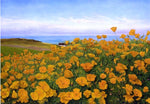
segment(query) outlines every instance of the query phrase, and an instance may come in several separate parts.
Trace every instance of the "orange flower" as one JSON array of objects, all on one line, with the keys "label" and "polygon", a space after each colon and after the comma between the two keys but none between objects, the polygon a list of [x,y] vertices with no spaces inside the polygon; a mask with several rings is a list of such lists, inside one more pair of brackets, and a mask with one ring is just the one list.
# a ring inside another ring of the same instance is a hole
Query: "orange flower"
[{"label": "orange flower", "polygon": [[142,96],[142,92],[138,89],[134,89],[133,92],[134,92],[134,96],[139,97],[141,98]]},{"label": "orange flower", "polygon": [[35,80],[35,76],[31,75],[28,77],[28,81],[34,82],[33,81]]},{"label": "orange flower", "polygon": [[112,27],[111,29],[114,33],[117,29],[117,27]]},{"label": "orange flower", "polygon": [[134,101],[133,96],[129,95],[123,95],[124,98],[125,96],[125,101],[129,103],[132,103]]},{"label": "orange flower", "polygon": [[101,75],[100,73],[100,78],[103,79],[107,78],[106,77],[106,74],[102,73]]},{"label": "orange flower", "polygon": [[126,36],[127,35],[123,34],[119,37],[122,38],[124,39]]},{"label": "orange flower", "polygon": [[92,92],[89,90],[85,90],[83,94],[86,98],[89,98]]},{"label": "orange flower", "polygon": [[12,93],[12,98],[17,98],[18,96],[16,92],[15,91],[14,89]]},{"label": "orange flower", "polygon": [[149,35],[150,33],[150,31],[148,30],[146,35]]},{"label": "orange flower", "polygon": [[1,97],[4,99],[8,97],[10,93],[9,89],[1,89]]},{"label": "orange flower", "polygon": [[125,87],[123,87],[126,91],[127,96],[128,95],[132,94],[133,88],[134,87],[128,84],[127,83]]},{"label": "orange flower", "polygon": [[107,38],[107,35],[102,35],[103,38]]},{"label": "orange flower", "polygon": [[76,88],[73,89],[73,94],[72,98],[75,100],[80,100],[78,99],[82,98],[82,92],[81,94],[80,89]]},{"label": "orange flower", "polygon": [[39,70],[41,73],[45,73],[47,70],[45,66],[41,66],[39,69]]},{"label": "orange flower", "polygon": [[146,99],[146,103],[147,102],[150,104],[150,97]]},{"label": "orange flower", "polygon": [[126,65],[122,64],[123,63],[118,63],[116,67],[115,67],[117,72],[122,73],[126,72],[125,71],[126,69],[127,71],[127,69]]},{"label": "orange flower", "polygon": [[92,98],[96,99],[94,98],[100,98],[102,96],[100,91],[98,90],[100,89],[94,89],[94,92],[92,92]]},{"label": "orange flower", "polygon": [[143,89],[143,91],[144,93],[149,92],[149,89],[146,85]]},{"label": "orange flower", "polygon": [[44,81],[41,81],[38,83],[41,88],[46,92],[49,90],[50,90],[50,88],[48,84]]},{"label": "orange flower", "polygon": [[31,92],[30,95],[32,100],[35,101],[33,100],[38,100],[38,94],[35,92]]},{"label": "orange flower", "polygon": [[38,100],[43,100],[46,96],[46,94],[43,89],[39,86],[37,86],[35,92],[36,92],[35,95],[37,93],[36,97],[38,94]]},{"label": "orange flower", "polygon": [[12,89],[18,89],[19,87],[19,81],[14,81],[10,87]]},{"label": "orange flower", "polygon": [[134,51],[130,51],[130,54],[134,57],[136,57],[139,53],[140,52]]},{"label": "orange flower", "polygon": [[116,78],[111,78],[110,81],[110,83],[115,84],[116,84]]},{"label": "orange flower", "polygon": [[148,58],[144,60],[145,63],[149,65],[150,65],[150,58]]},{"label": "orange flower", "polygon": [[59,88],[63,89],[64,88],[68,88],[70,84],[70,80],[64,77],[60,77],[56,80],[56,84],[60,87]]},{"label": "orange flower", "polygon": [[26,88],[28,85],[28,83],[26,81],[22,80],[19,82],[19,86],[22,88]]},{"label": "orange flower", "polygon": [[93,64],[89,63],[82,63],[81,66],[86,72],[88,72],[93,68]]},{"label": "orange flower", "polygon": [[142,83],[137,77],[135,74],[128,74],[129,82],[131,82],[133,84],[142,85]]},{"label": "orange flower", "polygon": [[138,33],[139,34],[135,34],[135,38],[139,38],[140,34]]},{"label": "orange flower", "polygon": [[69,69],[73,66],[69,63],[66,63],[64,64],[66,69]]},{"label": "orange flower", "polygon": [[129,35],[135,35],[135,29],[131,29],[129,33]]},{"label": "orange flower", "polygon": [[96,75],[94,74],[87,74],[86,76],[88,81],[94,81],[96,77]]},{"label": "orange flower", "polygon": [[106,81],[105,80],[101,80],[101,82],[99,82],[99,87],[102,91],[103,90],[107,89],[108,85]]},{"label": "orange flower", "polygon": [[80,86],[84,86],[88,84],[87,81],[88,80],[84,77],[78,77],[76,80],[76,81]]},{"label": "orange flower", "polygon": [[18,92],[18,97],[19,97],[18,101],[20,101],[22,103],[27,103],[29,98],[28,93],[25,89],[19,89]]},{"label": "orange flower", "polygon": [[69,70],[65,70],[64,72],[64,76],[67,78],[69,78],[73,77],[73,73]]},{"label": "orange flower", "polygon": [[101,39],[102,37],[99,35],[97,35],[97,39]]}]

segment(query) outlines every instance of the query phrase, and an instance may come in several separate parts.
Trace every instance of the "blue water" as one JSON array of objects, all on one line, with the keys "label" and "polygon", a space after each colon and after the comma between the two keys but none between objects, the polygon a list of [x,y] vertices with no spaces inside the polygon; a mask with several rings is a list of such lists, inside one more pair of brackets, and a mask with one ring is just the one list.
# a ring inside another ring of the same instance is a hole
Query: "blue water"
[{"label": "blue water", "polygon": [[[92,38],[96,40],[97,40],[97,38],[94,34],[94,36],[1,36],[2,39],[7,38],[19,38],[32,39],[37,40],[48,43],[57,44],[61,42],[65,42],[66,40],[71,41],[73,41],[73,39],[79,37],[81,39],[88,38],[86,39],[91,38]],[[121,40],[123,39],[118,38],[121,36],[106,36],[108,37],[104,40],[110,41],[114,39],[117,40],[115,39]],[[148,38],[150,41],[150,36]]]}]

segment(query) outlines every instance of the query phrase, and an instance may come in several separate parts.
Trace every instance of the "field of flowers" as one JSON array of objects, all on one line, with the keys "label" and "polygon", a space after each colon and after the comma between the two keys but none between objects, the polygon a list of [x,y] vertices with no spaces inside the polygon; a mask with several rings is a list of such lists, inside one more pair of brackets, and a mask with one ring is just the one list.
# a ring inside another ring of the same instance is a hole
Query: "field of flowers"
[{"label": "field of flowers", "polygon": [[[122,34],[121,37],[123,41],[114,40],[110,41],[106,41],[107,35],[97,35],[97,41],[90,38],[81,40],[79,38],[75,38],[72,42],[66,41],[67,47],[59,47],[55,45],[51,45],[50,50],[51,48],[51,53],[44,53],[44,51],[40,53],[33,53],[27,50],[20,54],[17,54],[5,56],[1,56],[1,102],[8,104],[22,103],[35,104],[42,104],[46,103],[51,104],[112,104],[126,104],[130,103],[135,104],[150,104],[150,44],[150,40],[147,40],[150,31],[148,31],[145,37],[136,34],[134,29],[131,29],[128,35]],[[115,32],[117,28],[112,26],[111,30]],[[129,37],[135,37],[132,39]]]}]

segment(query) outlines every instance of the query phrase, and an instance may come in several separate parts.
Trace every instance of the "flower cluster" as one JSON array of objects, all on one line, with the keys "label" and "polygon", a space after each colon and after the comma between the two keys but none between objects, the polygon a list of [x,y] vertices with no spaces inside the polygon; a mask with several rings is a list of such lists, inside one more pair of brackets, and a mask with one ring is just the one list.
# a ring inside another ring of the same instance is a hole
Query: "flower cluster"
[{"label": "flower cluster", "polygon": [[[150,47],[148,37],[150,33],[149,30],[145,36],[140,36],[135,29],[130,29],[129,35],[121,34],[120,38],[123,41],[116,40],[106,41],[107,35],[97,35],[97,40],[92,39],[92,38],[80,40],[80,38],[75,38],[72,42],[66,41],[67,46],[66,47],[54,45],[50,47],[51,51],[46,54],[44,51],[36,54],[32,53],[27,50],[20,54],[17,54],[5,56],[1,56],[1,102],[4,103],[38,103],[43,104],[46,102],[50,102],[56,104],[60,103],[67,104],[78,103],[91,104],[118,104],[133,103],[143,104],[147,103],[150,104]],[[111,30],[116,33],[117,27],[112,27]]]}]

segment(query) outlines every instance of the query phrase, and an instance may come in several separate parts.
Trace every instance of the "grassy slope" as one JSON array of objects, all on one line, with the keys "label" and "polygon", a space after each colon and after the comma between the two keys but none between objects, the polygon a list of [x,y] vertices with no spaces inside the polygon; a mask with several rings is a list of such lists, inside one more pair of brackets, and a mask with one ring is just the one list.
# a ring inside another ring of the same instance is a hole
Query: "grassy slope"
[{"label": "grassy slope", "polygon": [[[15,38],[11,39],[1,39],[1,46],[2,44],[1,49],[1,53],[5,56],[10,54],[10,55],[14,54],[14,52],[18,54],[22,53],[24,49],[28,47],[36,47],[40,48],[49,49],[49,48],[51,44],[43,43],[39,41],[28,39],[24,39]],[[42,52],[37,50],[31,49],[29,49],[29,51],[33,53],[37,53]],[[15,46],[15,45],[19,46],[23,46],[24,48],[17,47],[10,47],[14,45]],[[49,51],[46,51],[47,54]],[[7,45],[11,45],[11,46],[7,46]]]},{"label": "grassy slope", "polygon": [[42,48],[46,48],[49,49],[50,45],[51,44],[46,43],[42,43],[42,42],[30,39],[24,39],[16,38],[13,38],[9,39],[1,39],[1,44],[4,45],[14,45],[27,46],[33,46]]}]

